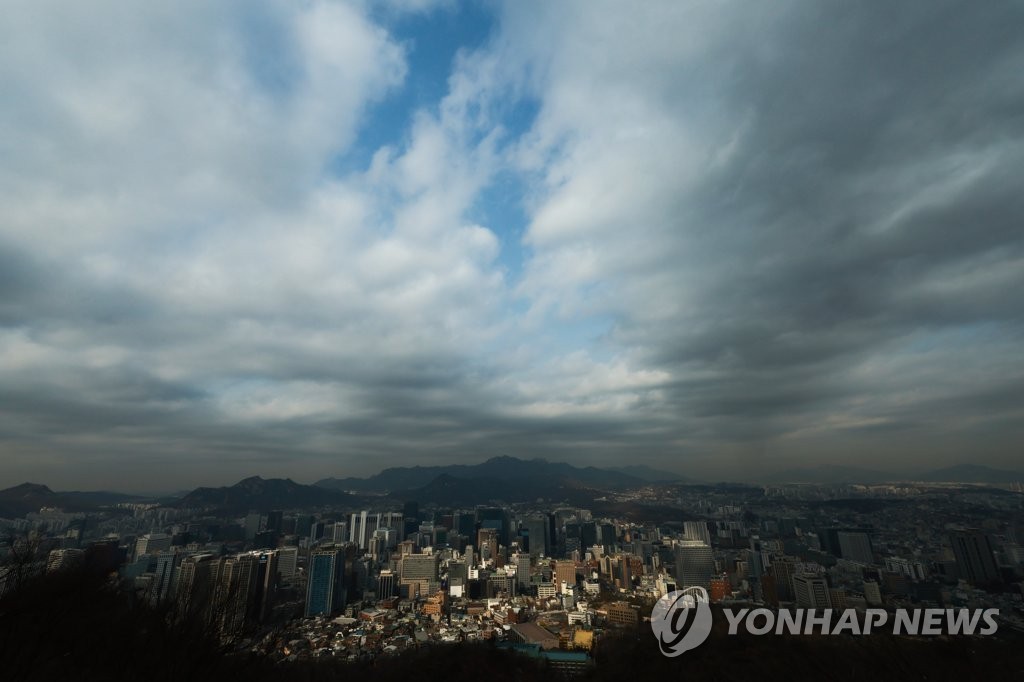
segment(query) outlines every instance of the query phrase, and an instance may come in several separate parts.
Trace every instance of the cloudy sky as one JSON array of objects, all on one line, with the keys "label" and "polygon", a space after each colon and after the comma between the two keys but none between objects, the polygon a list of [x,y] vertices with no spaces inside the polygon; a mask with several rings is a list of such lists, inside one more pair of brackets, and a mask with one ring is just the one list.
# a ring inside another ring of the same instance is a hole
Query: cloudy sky
[{"label": "cloudy sky", "polygon": [[527,0],[456,2],[205,1],[152,2],[0,0],[0,488],[29,480],[64,489],[161,490],[228,483],[255,473],[309,482],[325,476],[366,475],[391,465],[473,462],[501,454],[604,465],[642,463],[699,477],[743,479],[784,468],[823,463],[911,471],[968,461],[1013,468],[1024,452],[1024,6],[1018,3],[620,2]]}]

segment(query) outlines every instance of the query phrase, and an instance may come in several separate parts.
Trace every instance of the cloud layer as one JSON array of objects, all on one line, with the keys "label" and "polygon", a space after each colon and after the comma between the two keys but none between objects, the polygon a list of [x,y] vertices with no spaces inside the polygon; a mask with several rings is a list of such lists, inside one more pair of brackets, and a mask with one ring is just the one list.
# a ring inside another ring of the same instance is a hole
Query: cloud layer
[{"label": "cloud layer", "polygon": [[[602,464],[638,461],[697,475],[740,478],[801,462],[839,462],[911,470],[969,459],[1010,466],[1024,441],[1024,305],[1024,199],[1018,187],[1024,164],[1024,49],[1015,35],[1024,17],[1014,5],[939,3],[926,8],[729,3],[510,3],[497,6],[493,32],[481,48],[461,51],[450,66],[447,95],[433,106],[409,111],[396,130],[374,130],[377,107],[406,90],[417,43],[397,33],[431,12],[459,12],[445,3],[370,8],[360,3],[176,3],[172,9],[111,2],[85,7],[13,3],[0,30],[0,299],[0,481],[37,480],[61,487],[161,488],[231,481],[254,472],[300,478],[370,473],[384,466],[514,454]],[[392,141],[359,164],[356,143],[370,131]]]}]

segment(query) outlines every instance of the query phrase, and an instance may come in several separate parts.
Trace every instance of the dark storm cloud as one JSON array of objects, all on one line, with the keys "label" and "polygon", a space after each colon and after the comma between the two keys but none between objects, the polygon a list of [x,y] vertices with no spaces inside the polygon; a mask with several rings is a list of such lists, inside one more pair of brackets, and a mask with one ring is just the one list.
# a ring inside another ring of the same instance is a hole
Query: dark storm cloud
[{"label": "dark storm cloud", "polygon": [[[478,459],[495,453],[616,464],[626,455],[664,468],[730,478],[737,462],[752,476],[788,459],[830,461],[862,454],[912,470],[936,456],[955,463],[975,440],[992,464],[1008,463],[1024,433],[1024,312],[1019,293],[1024,287],[1024,43],[1024,7],[1010,3],[728,4],[516,3],[503,7],[495,40],[454,63],[449,96],[434,112],[419,112],[363,174],[299,182],[346,150],[368,105],[402,82],[403,51],[353,10],[315,3],[280,19],[295,83],[271,92],[215,35],[201,30],[193,42],[213,69],[178,71],[182,34],[153,34],[157,49],[126,64],[86,34],[76,67],[36,46],[61,39],[68,26],[35,22],[32,44],[8,40],[1,75],[31,94],[0,121],[6,148],[0,242],[0,479],[45,478],[42,468],[122,476],[128,487],[149,487],[147,465],[178,464],[170,486],[229,481],[253,473],[303,478],[370,473],[385,465]],[[496,173],[517,174],[527,189],[524,269],[510,272],[498,250],[510,237],[465,222],[477,197]],[[488,121],[523,96],[537,100],[533,123]],[[9,65],[36,56],[38,84]]]}]

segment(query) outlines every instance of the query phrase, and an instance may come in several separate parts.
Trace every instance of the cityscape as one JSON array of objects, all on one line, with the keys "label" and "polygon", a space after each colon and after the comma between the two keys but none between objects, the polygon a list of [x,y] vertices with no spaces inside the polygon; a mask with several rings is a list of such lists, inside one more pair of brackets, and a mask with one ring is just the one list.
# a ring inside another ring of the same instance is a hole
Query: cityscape
[{"label": "cityscape", "polygon": [[[348,479],[361,490],[341,491],[333,478],[313,486],[251,477],[225,489],[201,488],[179,497],[155,500],[111,493],[58,493],[32,483],[2,491],[0,602],[22,584],[59,579],[89,562],[106,561],[105,585],[214,638],[224,655],[255,656],[282,669],[323,660],[369,664],[424,649],[478,642],[534,659],[546,673],[573,677],[599,674],[603,643],[620,638],[650,638],[650,612],[657,599],[682,588],[703,587],[712,605],[824,612],[942,608],[997,609],[998,634],[988,636],[1007,648],[1024,634],[1024,493],[1021,479],[994,483],[929,482],[744,484],[675,482],[664,472],[645,471],[647,481],[623,472],[500,456],[407,491],[374,490],[373,485],[423,473],[417,469],[391,469],[368,479]],[[449,505],[438,491],[457,479],[475,489],[476,505]],[[564,473],[542,482],[534,477],[553,468]],[[506,486],[486,476],[504,471]]]},{"label": "cityscape", "polygon": [[0,0],[0,682],[330,681],[423,682],[861,680],[1024,680],[1024,1],[826,2],[819,0],[292,0]]}]

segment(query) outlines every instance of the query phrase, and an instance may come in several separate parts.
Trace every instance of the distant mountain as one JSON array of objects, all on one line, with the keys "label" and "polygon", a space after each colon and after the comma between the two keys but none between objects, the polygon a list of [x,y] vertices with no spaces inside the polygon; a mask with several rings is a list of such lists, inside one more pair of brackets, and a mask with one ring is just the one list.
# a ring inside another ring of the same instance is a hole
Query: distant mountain
[{"label": "distant mountain", "polygon": [[395,491],[390,495],[395,498],[449,506],[471,506],[501,503],[513,503],[530,502],[540,499],[579,505],[590,504],[598,494],[598,490],[571,478],[556,477],[546,478],[532,476],[488,477],[465,478],[442,474],[424,486],[403,491]]},{"label": "distant mountain", "polygon": [[182,508],[203,508],[234,512],[244,512],[249,510],[264,511],[309,507],[352,504],[353,497],[340,491],[315,486],[299,484],[289,479],[265,479],[255,476],[243,480],[232,486],[215,488],[201,487],[194,490],[183,497],[173,502],[174,506]]},{"label": "distant mountain", "polygon": [[420,488],[443,476],[458,479],[490,479],[504,481],[515,480],[558,481],[570,481],[576,484],[604,489],[642,485],[646,480],[634,475],[593,467],[578,467],[565,463],[549,462],[543,459],[524,460],[507,456],[499,456],[475,465],[420,466],[388,468],[370,478],[329,478],[318,481],[314,485],[322,488],[353,491],[395,492]]},{"label": "distant mountain", "polygon": [[645,465],[630,465],[626,466],[605,468],[605,470],[628,476],[650,482],[660,483],[661,482],[685,482],[691,479],[678,474],[663,470],[656,469]]},{"label": "distant mountain", "polygon": [[77,491],[55,492],[45,485],[29,483],[26,483],[0,491],[0,517],[17,518],[31,512],[38,512],[41,507],[56,507],[68,511],[89,511],[123,502],[140,499],[135,496],[125,494],[99,491],[95,492],[81,492]]},{"label": "distant mountain", "polygon": [[1002,470],[976,464],[961,464],[925,472],[914,478],[914,480],[929,482],[985,483],[1002,484],[1016,482],[1024,482],[1024,473],[1017,471]]},{"label": "distant mountain", "polygon": [[775,483],[795,483],[832,484],[851,483],[870,484],[901,480],[901,476],[879,471],[839,465],[824,464],[818,466],[785,470],[764,478],[762,482]]}]

